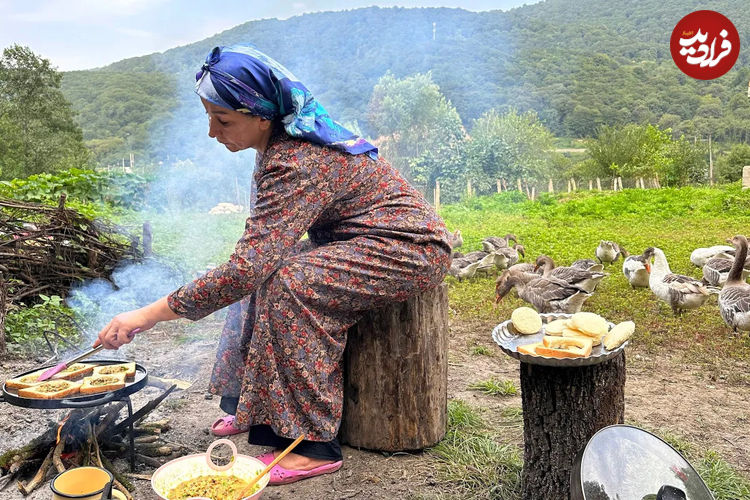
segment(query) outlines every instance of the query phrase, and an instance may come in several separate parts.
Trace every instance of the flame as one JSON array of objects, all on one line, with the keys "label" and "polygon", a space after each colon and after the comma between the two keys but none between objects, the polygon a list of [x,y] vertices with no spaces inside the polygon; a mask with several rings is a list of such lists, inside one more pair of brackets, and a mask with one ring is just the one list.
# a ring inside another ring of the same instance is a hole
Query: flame
[{"label": "flame", "polygon": [[69,413],[60,423],[58,427],[57,433],[56,444],[59,444],[61,432],[64,425],[71,415],[71,413]]}]

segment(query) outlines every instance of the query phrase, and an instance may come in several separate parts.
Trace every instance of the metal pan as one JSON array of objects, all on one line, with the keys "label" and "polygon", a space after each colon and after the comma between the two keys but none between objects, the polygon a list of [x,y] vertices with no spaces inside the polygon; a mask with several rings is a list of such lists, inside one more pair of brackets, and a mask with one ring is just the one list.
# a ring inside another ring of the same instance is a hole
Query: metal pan
[{"label": "metal pan", "polygon": [[[555,358],[530,355],[518,352],[518,346],[537,342],[541,342],[546,333],[545,329],[547,324],[553,320],[570,318],[573,314],[559,313],[542,313],[543,328],[538,333],[530,335],[524,335],[517,332],[509,319],[493,328],[492,337],[504,353],[514,358],[526,363],[538,365],[561,367],[573,367],[594,365],[607,361],[620,354],[629,343],[628,341],[611,351],[604,348],[603,344],[593,347],[591,354],[584,358]],[[609,330],[614,327],[613,323],[607,322]]]},{"label": "metal pan", "polygon": [[[94,394],[68,397],[60,399],[43,399],[23,397],[19,396],[16,389],[8,389],[3,382],[2,393],[4,401],[16,406],[35,409],[47,409],[80,408],[102,405],[124,398],[140,390],[146,385],[148,378],[148,371],[141,365],[136,362],[136,373],[132,380],[126,381],[126,386],[120,389]],[[96,359],[87,361],[89,364],[102,365],[120,364],[127,361],[121,360],[108,360]],[[51,365],[46,367],[36,368],[12,377],[13,378],[21,377],[34,372],[55,366]]]}]

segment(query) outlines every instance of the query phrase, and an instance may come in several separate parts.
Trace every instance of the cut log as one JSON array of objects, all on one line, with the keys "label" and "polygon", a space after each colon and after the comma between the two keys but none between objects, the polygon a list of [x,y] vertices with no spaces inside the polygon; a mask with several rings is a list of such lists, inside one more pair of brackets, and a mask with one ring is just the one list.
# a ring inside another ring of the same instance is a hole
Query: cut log
[{"label": "cut log", "polygon": [[577,454],[597,431],[604,427],[624,422],[624,411],[625,357],[624,352],[609,361],[596,365],[571,368],[560,368],[520,363],[520,373],[524,426],[524,466],[522,474],[522,499],[527,500],[552,499],[568,499],[570,487],[570,472]]},{"label": "cut log", "polygon": [[448,341],[448,308],[447,285],[443,283],[436,288],[399,303],[366,313],[348,332],[347,347],[344,356],[344,412],[339,436],[341,441],[355,447],[391,452],[422,449],[434,445],[445,436],[447,421],[447,363]]}]

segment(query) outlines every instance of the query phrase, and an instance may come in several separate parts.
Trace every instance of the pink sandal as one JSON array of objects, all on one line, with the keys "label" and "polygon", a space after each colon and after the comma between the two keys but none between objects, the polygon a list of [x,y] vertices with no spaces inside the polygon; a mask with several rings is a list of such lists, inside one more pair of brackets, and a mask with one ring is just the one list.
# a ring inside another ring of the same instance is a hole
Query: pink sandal
[{"label": "pink sandal", "polygon": [[216,436],[228,436],[245,432],[247,431],[238,428],[234,426],[235,416],[231,415],[227,415],[223,417],[218,419],[212,424],[211,429],[212,434]]},{"label": "pink sandal", "polygon": [[[339,461],[329,464],[325,464],[310,470],[289,470],[277,464],[269,471],[270,476],[269,485],[280,485],[292,483],[304,479],[335,472],[341,468],[343,461]],[[268,466],[275,458],[273,451],[259,455],[255,457]]]}]

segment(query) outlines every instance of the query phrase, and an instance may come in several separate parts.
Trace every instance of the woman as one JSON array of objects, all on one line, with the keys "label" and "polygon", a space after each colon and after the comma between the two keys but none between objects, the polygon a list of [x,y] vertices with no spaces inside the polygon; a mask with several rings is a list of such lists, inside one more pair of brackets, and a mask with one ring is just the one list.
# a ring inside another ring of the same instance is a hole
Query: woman
[{"label": "woman", "polygon": [[[197,77],[196,90],[209,118],[209,135],[234,152],[253,147],[257,153],[254,181],[257,189],[256,205],[230,260],[147,307],[117,315],[98,335],[106,348],[115,349],[131,340],[133,330],[144,331],[161,321],[182,318],[196,320],[231,304],[209,390],[222,396],[220,408],[232,415],[214,423],[214,434],[225,435],[249,430],[249,443],[271,446],[277,453],[302,433],[306,438],[271,471],[271,484],[281,484],[337,470],[343,462],[337,436],[343,405],[342,361],[347,329],[356,322],[362,312],[404,299],[440,284],[450,264],[449,236],[441,220],[424,200],[388,163],[378,157],[376,147],[335,123],[305,87],[285,68],[250,46],[213,48]],[[274,460],[273,452],[258,457],[267,464]]]}]

